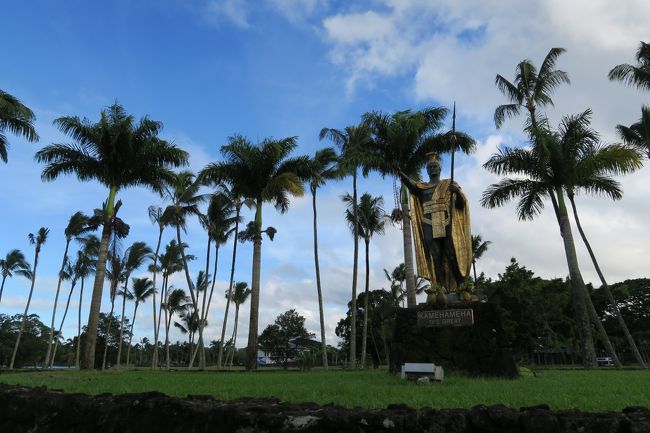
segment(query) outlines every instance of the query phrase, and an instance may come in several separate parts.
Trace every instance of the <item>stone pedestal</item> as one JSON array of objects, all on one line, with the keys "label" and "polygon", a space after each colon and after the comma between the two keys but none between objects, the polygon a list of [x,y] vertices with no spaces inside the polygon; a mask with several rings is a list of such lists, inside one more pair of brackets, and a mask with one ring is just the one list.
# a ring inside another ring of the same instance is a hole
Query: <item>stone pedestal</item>
[{"label": "stone pedestal", "polygon": [[[400,371],[401,365],[407,362],[418,363],[433,363],[443,366],[447,372],[454,371],[472,375],[511,378],[517,377],[517,370],[508,341],[503,332],[499,311],[496,305],[491,303],[454,303],[446,305],[421,305],[412,309],[398,309],[396,317],[390,360],[390,371],[395,373]],[[460,326],[418,327],[418,312],[449,309],[468,309],[473,309],[473,325]]]}]

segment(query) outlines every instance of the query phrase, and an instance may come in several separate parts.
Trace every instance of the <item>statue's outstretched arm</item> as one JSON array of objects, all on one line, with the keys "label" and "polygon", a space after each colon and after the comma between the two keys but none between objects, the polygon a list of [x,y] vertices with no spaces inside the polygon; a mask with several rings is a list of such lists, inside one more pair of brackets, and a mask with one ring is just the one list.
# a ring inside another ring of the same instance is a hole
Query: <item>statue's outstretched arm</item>
[{"label": "statue's outstretched arm", "polygon": [[399,175],[399,176],[402,181],[412,193],[416,192],[420,192],[415,181],[409,177],[398,168],[397,167],[397,171]]}]

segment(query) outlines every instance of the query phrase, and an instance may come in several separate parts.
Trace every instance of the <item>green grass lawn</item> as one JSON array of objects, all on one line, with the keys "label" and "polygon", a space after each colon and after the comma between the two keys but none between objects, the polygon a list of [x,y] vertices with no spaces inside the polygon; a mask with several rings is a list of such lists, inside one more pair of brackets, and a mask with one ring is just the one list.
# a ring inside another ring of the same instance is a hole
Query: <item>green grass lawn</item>
[{"label": "green grass lawn", "polygon": [[650,371],[572,371],[546,370],[538,372],[536,377],[514,380],[483,379],[448,375],[443,384],[421,384],[402,381],[399,376],[389,375],[385,370],[365,371],[263,371],[255,373],[236,372],[142,371],[99,372],[57,371],[0,374],[0,382],[30,386],[46,385],[50,388],[93,394],[109,392],[114,394],[154,390],[180,397],[190,394],[208,394],[226,400],[242,397],[262,397],[273,396],[289,402],[316,402],[321,404],[334,403],[349,407],[381,408],[391,404],[403,403],[412,407],[465,408],[480,404],[490,405],[501,403],[514,408],[547,403],[552,409],[578,409],[590,411],[620,410],[627,406],[650,406]]}]

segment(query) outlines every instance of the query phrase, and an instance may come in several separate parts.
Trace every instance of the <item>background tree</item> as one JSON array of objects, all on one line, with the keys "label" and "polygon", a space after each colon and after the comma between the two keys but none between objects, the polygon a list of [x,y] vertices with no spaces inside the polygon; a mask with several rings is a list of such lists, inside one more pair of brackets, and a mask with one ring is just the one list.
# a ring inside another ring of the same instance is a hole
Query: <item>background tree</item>
[{"label": "background tree", "polygon": [[321,337],[323,367],[327,370],[328,366],[323,306],[322,292],[318,254],[318,241],[317,218],[316,195],[318,188],[324,185],[326,181],[334,179],[340,176],[337,167],[338,158],[333,148],[326,148],[316,151],[314,156],[310,161],[309,179],[308,181],[312,197],[314,257],[319,314]]},{"label": "background tree", "polygon": [[190,298],[188,297],[183,289],[175,289],[170,291],[165,304],[166,318],[165,328],[166,330],[165,350],[166,354],[166,365],[169,370],[171,361],[170,356],[168,331],[171,325],[174,315],[183,316],[190,308],[192,304]]},{"label": "background tree", "polygon": [[646,154],[647,157],[650,158],[650,107],[643,105],[641,117],[638,122],[635,123],[628,127],[623,125],[617,125],[616,128],[618,134],[624,143],[635,147]]},{"label": "background tree", "polygon": [[0,90],[0,159],[6,163],[8,160],[7,149],[9,144],[5,133],[7,131],[16,135],[20,135],[28,141],[33,142],[38,141],[39,138],[34,128],[35,115],[29,108],[22,104],[20,100],[5,91]]},{"label": "background tree", "polygon": [[13,369],[16,356],[20,343],[21,337],[28,319],[28,312],[32,297],[36,278],[36,273],[40,251],[42,246],[46,241],[49,233],[49,228],[41,227],[35,236],[32,232],[28,235],[29,243],[35,246],[34,263],[31,273],[31,284],[21,326],[17,336],[9,367],[10,370]]},{"label": "background tree", "polygon": [[608,74],[609,79],[624,82],[625,84],[635,86],[640,89],[650,90],[650,44],[641,41],[636,54],[637,65],[621,64],[614,67]]},{"label": "background tree", "polygon": [[[361,167],[366,175],[367,171],[368,146],[372,143],[371,130],[363,123],[357,126],[352,125],[347,127],[343,130],[339,130],[331,128],[323,128],[318,136],[322,140],[327,138],[336,144],[340,150],[340,155],[338,163],[338,170],[341,177],[352,176],[353,184],[353,192],[352,196],[354,205],[353,210],[355,221],[357,218],[356,214],[358,202],[357,185],[358,172]],[[359,234],[355,225],[354,238],[353,263],[352,296],[353,314],[356,314],[357,287],[358,273],[358,258]],[[356,338],[352,338],[350,348],[350,364],[356,366]],[[352,327],[352,333],[356,335],[356,328]]]},{"label": "background tree", "polygon": [[[14,363],[14,367],[21,367],[30,364],[35,367],[42,361],[42,357],[47,345],[47,340],[49,333],[48,326],[41,322],[38,315],[34,314],[30,314],[24,324],[20,346],[15,358]],[[5,366],[9,365],[13,353],[12,346],[16,340],[24,321],[23,315],[19,314],[11,316],[0,313],[0,365]]]},{"label": "background tree", "polygon": [[264,202],[271,202],[280,213],[287,212],[289,205],[289,195],[300,196],[304,193],[303,183],[306,179],[308,166],[306,157],[290,158],[290,154],[297,146],[297,137],[290,137],[278,140],[266,138],[259,145],[255,146],[242,136],[229,137],[229,144],[221,148],[225,161],[208,165],[204,170],[205,175],[211,182],[223,182],[242,197],[253,200],[255,207],[255,220],[249,224],[244,236],[239,235],[244,240],[253,240],[253,260],[247,370],[257,369],[257,350],[261,264],[262,233],[266,233],[272,239],[276,231],[272,227],[262,230],[262,208]]},{"label": "background tree", "polygon": [[231,300],[235,306],[235,313],[233,333],[231,337],[232,343],[229,355],[229,360],[227,356],[227,364],[232,368],[233,359],[236,348],[236,346],[238,325],[239,307],[245,303],[251,294],[251,290],[246,282],[238,282],[234,285],[234,289],[231,294]]},{"label": "background tree", "polygon": [[109,189],[108,197],[103,206],[103,227],[87,327],[88,332],[82,367],[88,369],[93,368],[99,317],[111,226],[111,222],[116,216],[120,205],[116,206],[116,195],[120,190],[134,186],[144,186],[156,192],[162,192],[164,183],[170,181],[173,175],[169,168],[187,164],[188,154],[158,137],[162,124],[144,117],[137,124],[132,116],[127,114],[123,107],[116,103],[102,111],[99,122],[95,123],[75,116],[58,118],[54,122],[59,129],[75,141],[70,144],[51,144],[36,153],[36,161],[46,164],[41,177],[46,181],[54,180],[63,174],[75,174],[80,181],[96,180]]},{"label": "background tree", "polygon": [[353,232],[355,231],[354,225],[357,225],[356,230],[364,240],[365,246],[365,259],[366,267],[365,271],[364,310],[363,318],[361,364],[362,368],[365,368],[368,324],[369,294],[370,275],[369,250],[370,239],[376,234],[383,234],[385,225],[386,214],[382,207],[383,203],[383,197],[372,197],[369,193],[364,193],[361,197],[357,212],[357,220],[354,219],[354,213],[352,207],[354,206],[353,199],[348,193],[343,199],[348,208],[346,211],[346,219]]},{"label": "background tree", "polygon": [[484,242],[481,235],[472,235],[472,256],[473,258],[472,263],[474,278],[474,282],[477,283],[476,261],[481,258],[483,254],[487,251],[491,241],[487,240]]},{"label": "background tree", "polygon": [[275,362],[280,364],[285,369],[287,369],[289,360],[294,358],[299,354],[300,350],[299,339],[311,339],[315,335],[310,333],[304,327],[305,322],[305,318],[297,313],[295,309],[291,309],[276,318],[273,324],[267,326],[260,336],[260,347],[269,354],[270,358]]},{"label": "background tree", "polygon": [[5,281],[7,277],[13,277],[14,274],[24,277],[31,280],[32,276],[29,263],[26,260],[23,253],[17,249],[13,249],[6,255],[4,259],[0,259],[0,272],[2,275],[2,282],[0,286],[0,300],[1,302]]},{"label": "background tree", "polygon": [[133,331],[139,304],[144,302],[153,295],[154,290],[152,281],[147,278],[133,278],[133,285],[132,289],[135,302],[133,317],[131,324],[130,334],[127,348],[126,367],[129,368],[131,344],[132,344]]}]

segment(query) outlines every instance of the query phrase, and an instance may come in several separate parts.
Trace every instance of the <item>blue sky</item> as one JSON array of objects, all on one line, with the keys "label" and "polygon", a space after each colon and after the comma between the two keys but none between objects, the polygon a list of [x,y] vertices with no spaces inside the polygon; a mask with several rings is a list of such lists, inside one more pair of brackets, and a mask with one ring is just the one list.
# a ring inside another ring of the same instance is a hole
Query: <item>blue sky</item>
[{"label": "blue sky", "polygon": [[[319,129],[357,123],[364,112],[374,110],[391,111],[459,103],[459,126],[477,139],[479,146],[474,156],[458,158],[458,179],[472,200],[473,230],[494,243],[480,266],[488,275],[497,276],[513,255],[542,276],[566,276],[560,238],[550,215],[545,214],[533,223],[518,223],[511,207],[490,211],[478,208],[479,193],[495,179],[479,167],[499,145],[522,145],[518,120],[497,131],[491,120],[495,105],[505,102],[493,85],[496,72],[511,78],[516,62],[528,57],[538,64],[551,46],[568,48],[558,63],[572,77],[572,84],[556,91],[556,107],[547,112],[552,123],[562,115],[593,107],[594,125],[607,141],[615,140],[613,125],[633,122],[649,97],[606,79],[606,72],[616,63],[631,62],[639,40],[649,40],[650,9],[642,0],[631,0],[611,11],[613,2],[507,1],[489,6],[480,1],[375,0],[355,3],[320,0],[177,0],[139,1],[12,2],[3,12],[3,66],[0,70],[0,88],[18,97],[36,112],[40,143],[32,144],[10,135],[9,164],[0,167],[5,210],[0,217],[3,229],[2,256],[13,247],[32,255],[26,234],[46,225],[53,231],[44,248],[32,310],[48,322],[64,240],[62,232],[69,216],[77,210],[89,212],[105,199],[106,191],[96,183],[80,183],[71,176],[44,185],[40,180],[40,167],[33,162],[33,153],[43,145],[68,140],[52,126],[52,120],[65,114],[97,119],[101,109],[116,100],[137,117],[146,115],[165,124],[163,137],[190,151],[193,171],[219,158],[218,148],[235,132],[255,140],[267,137],[300,136],[298,154],[311,154],[325,143],[318,142]],[[309,197],[294,200],[286,216],[265,209],[265,222],[279,229],[277,240],[264,246],[261,305],[261,327],[292,306],[307,316],[308,328],[318,331],[311,247]],[[647,169],[623,179],[627,197],[615,206],[604,207],[601,200],[583,199],[583,220],[613,281],[642,275],[650,233],[644,218],[648,214]],[[350,181],[329,184],[320,192],[321,252],[329,339],[345,308],[351,284],[352,241],[344,222],[339,196],[350,190]],[[142,188],[122,192],[122,216],[133,228],[124,246],[141,239],[153,245],[156,233],[146,218],[146,206],[163,202]],[[386,286],[382,269],[397,266],[401,256],[401,233],[395,226],[373,243],[371,279],[373,289]],[[0,312],[21,313],[28,285],[24,280],[8,280]],[[393,206],[391,181],[374,176],[360,182],[360,190],[383,195],[389,211]],[[204,235],[196,222],[188,228],[187,239],[193,253],[203,258]],[[236,279],[250,281],[250,245],[241,246]],[[214,339],[219,332],[223,300],[214,300],[208,334]],[[222,248],[218,284],[225,289],[231,246]],[[148,335],[149,307],[144,307],[136,325],[138,337]],[[240,341],[246,341],[248,315],[246,306],[241,312]],[[595,280],[583,254],[585,278]],[[69,337],[76,322],[68,320],[63,335]],[[174,284],[184,287],[180,274]]]}]

